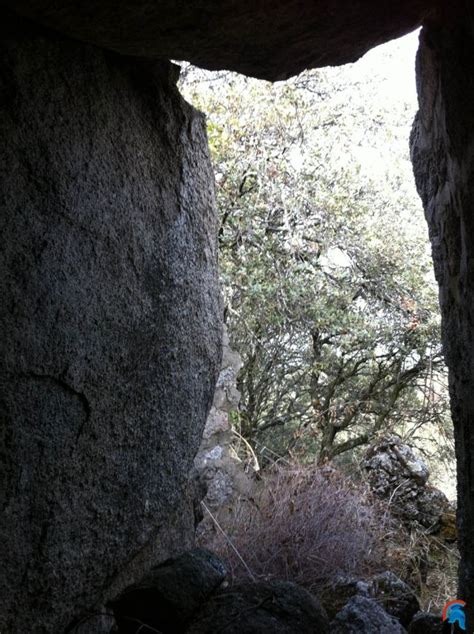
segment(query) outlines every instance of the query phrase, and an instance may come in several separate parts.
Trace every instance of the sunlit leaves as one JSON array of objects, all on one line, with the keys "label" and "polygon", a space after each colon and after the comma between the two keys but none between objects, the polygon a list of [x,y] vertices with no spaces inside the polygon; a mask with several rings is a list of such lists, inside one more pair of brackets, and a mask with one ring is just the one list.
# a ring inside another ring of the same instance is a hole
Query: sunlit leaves
[{"label": "sunlit leaves", "polygon": [[231,341],[245,361],[240,379],[242,431],[255,442],[270,443],[281,452],[298,445],[320,450],[326,441],[336,448],[339,440],[378,432],[380,427],[408,425],[427,402],[419,387],[430,373],[441,371],[437,301],[420,202],[415,192],[407,150],[408,127],[415,110],[413,104],[376,99],[375,80],[352,78],[347,68],[308,72],[285,83],[271,84],[225,73],[216,76],[188,67],[182,89],[208,117],[208,133],[216,177],[216,191],[221,220],[219,235],[221,275]]}]

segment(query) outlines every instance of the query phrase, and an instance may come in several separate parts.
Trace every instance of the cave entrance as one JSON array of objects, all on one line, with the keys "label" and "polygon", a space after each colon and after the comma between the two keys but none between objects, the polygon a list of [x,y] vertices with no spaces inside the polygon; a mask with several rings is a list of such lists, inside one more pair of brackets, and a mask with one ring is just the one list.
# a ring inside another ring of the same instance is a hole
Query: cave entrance
[{"label": "cave entrance", "polygon": [[453,437],[445,363],[442,356],[438,289],[434,276],[428,234],[421,201],[415,187],[408,141],[418,106],[416,92],[415,61],[419,32],[415,32],[372,50],[355,64],[306,72],[276,85],[226,72],[212,73],[184,64],[180,88],[187,99],[207,114],[209,140],[215,171],[218,208],[220,216],[219,241],[221,277],[224,292],[226,322],[232,344],[244,361],[238,383],[242,397],[240,411],[234,414],[234,427],[252,446],[262,463],[283,459],[330,461],[345,468],[359,463],[367,448],[386,434],[397,433],[428,460],[434,482],[454,501],[456,496]]}]

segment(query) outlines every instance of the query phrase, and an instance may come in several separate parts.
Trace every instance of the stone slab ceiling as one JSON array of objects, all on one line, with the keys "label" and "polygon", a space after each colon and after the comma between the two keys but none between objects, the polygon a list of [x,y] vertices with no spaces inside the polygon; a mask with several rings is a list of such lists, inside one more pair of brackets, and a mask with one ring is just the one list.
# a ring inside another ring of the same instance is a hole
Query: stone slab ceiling
[{"label": "stone slab ceiling", "polygon": [[230,69],[261,78],[272,80],[284,79],[307,68],[341,64],[356,60],[370,48],[415,29],[427,18],[438,0],[148,0],[63,0],[3,0],[3,4],[20,14],[67,35],[127,55],[188,60],[207,69]]}]

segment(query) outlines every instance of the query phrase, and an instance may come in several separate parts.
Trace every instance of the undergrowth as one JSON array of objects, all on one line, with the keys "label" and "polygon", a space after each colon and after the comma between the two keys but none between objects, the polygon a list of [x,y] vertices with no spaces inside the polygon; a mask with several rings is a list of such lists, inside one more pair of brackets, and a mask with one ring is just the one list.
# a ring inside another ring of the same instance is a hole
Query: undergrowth
[{"label": "undergrowth", "polygon": [[298,465],[284,467],[276,464],[264,471],[252,497],[240,497],[229,507],[216,516],[210,513],[213,521],[205,523],[206,528],[200,533],[199,544],[217,553],[226,564],[230,574],[230,583],[278,579],[292,581],[321,596],[326,595],[342,580],[367,578],[376,573],[390,570],[407,583],[417,595],[424,610],[440,613],[445,602],[456,595],[455,577],[458,557],[456,547],[415,528],[408,530],[392,517],[389,504],[376,499],[362,482],[356,483],[336,468]]},{"label": "undergrowth", "polygon": [[275,465],[265,473],[253,499],[239,498],[230,510],[215,520],[218,524],[200,536],[201,544],[219,554],[227,564],[233,582],[250,578],[257,580],[281,579],[290,580],[315,592],[340,576],[364,576],[383,568],[384,542],[391,529],[389,516],[364,487],[355,485],[340,472],[333,469],[302,466],[286,468]]},{"label": "undergrowth", "polygon": [[435,535],[430,535],[423,528],[413,526],[410,531],[402,527],[397,530],[386,544],[386,556],[387,568],[393,571],[398,577],[406,582],[418,597],[422,611],[441,614],[445,603],[457,596],[457,570],[459,562],[459,552],[456,543],[450,543]]}]

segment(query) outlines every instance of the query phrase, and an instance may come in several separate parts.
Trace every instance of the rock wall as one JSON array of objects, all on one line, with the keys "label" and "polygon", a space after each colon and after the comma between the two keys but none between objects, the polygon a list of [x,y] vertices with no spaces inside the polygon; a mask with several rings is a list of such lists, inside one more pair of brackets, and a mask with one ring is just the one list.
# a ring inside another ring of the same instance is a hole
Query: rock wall
[{"label": "rock wall", "polygon": [[215,391],[213,403],[206,424],[202,441],[194,462],[197,477],[200,484],[200,489],[204,495],[203,503],[212,511],[217,511],[230,506],[237,496],[249,494],[254,482],[254,469],[249,467],[237,457],[234,448],[236,439],[233,433],[230,418],[231,412],[238,409],[240,394],[236,386],[238,373],[243,364],[239,355],[231,349],[227,332],[224,329],[222,364]]},{"label": "rock wall", "polygon": [[438,20],[428,23],[422,31],[418,56],[418,89],[420,110],[416,119],[411,140],[414,169],[419,192],[422,198],[429,227],[436,275],[439,284],[445,354],[450,373],[450,394],[455,433],[458,473],[458,524],[459,544],[462,558],[460,568],[460,597],[467,602],[468,632],[474,628],[474,350],[474,80],[474,17],[470,3],[459,2],[449,9]]},{"label": "rock wall", "polygon": [[0,364],[1,507],[0,630],[3,634],[33,632],[52,634],[65,631],[154,565],[191,545],[193,529],[192,497],[188,477],[211,403],[220,362],[221,310],[217,279],[213,179],[207,148],[204,118],[182,100],[175,86],[178,71],[167,62],[132,60],[2,17],[0,70],[2,162],[0,168],[2,250],[0,254],[1,333]]},{"label": "rock wall", "polygon": [[234,70],[265,79],[283,79],[309,68],[353,62],[372,47],[415,29],[441,0],[365,0],[361,3],[350,0],[258,0],[223,1],[219,0],[152,0],[62,0],[60,4],[47,0],[3,0],[2,4],[21,14],[70,36],[123,54],[190,61],[205,68]]}]

